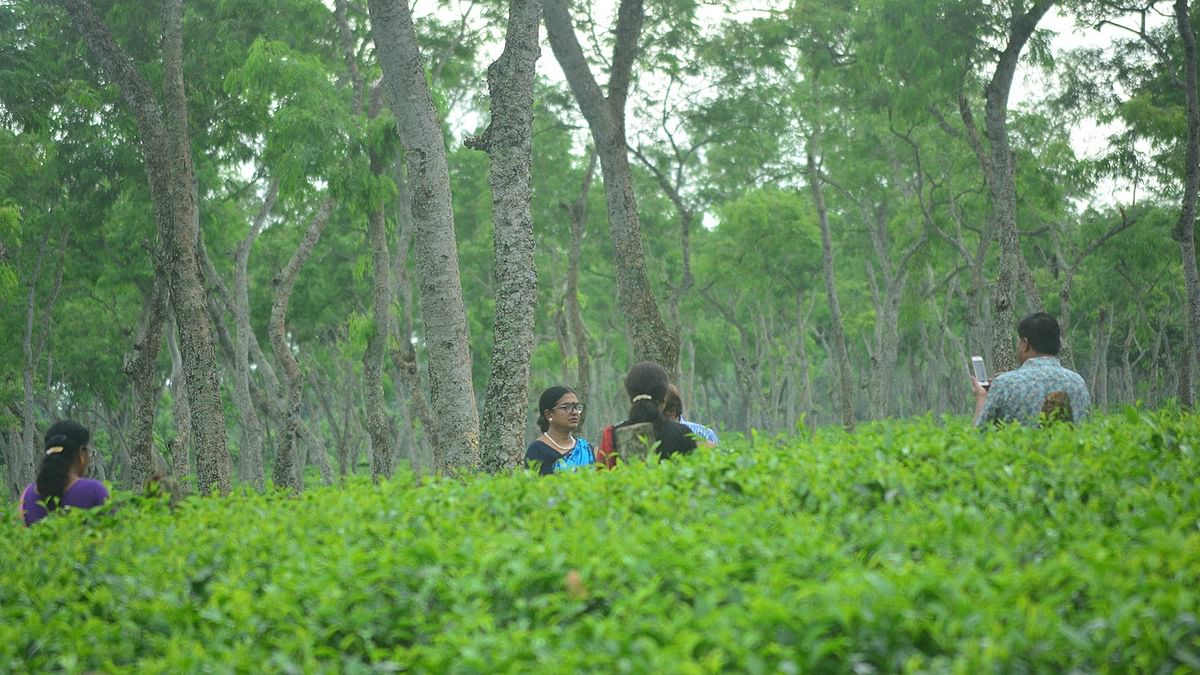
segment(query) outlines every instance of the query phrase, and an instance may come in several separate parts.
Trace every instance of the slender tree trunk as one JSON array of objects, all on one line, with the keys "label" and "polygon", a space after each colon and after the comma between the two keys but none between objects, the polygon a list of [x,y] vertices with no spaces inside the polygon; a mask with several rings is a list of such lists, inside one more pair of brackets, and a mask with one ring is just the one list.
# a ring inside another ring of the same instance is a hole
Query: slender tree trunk
[{"label": "slender tree trunk", "polygon": [[412,212],[416,223],[415,242],[417,268],[429,356],[429,369],[434,420],[433,438],[440,471],[473,469],[479,465],[479,424],[471,373],[469,341],[454,229],[448,168],[442,133],[430,95],[409,7],[404,0],[369,0],[369,9],[377,54],[408,163],[408,175],[413,187]]},{"label": "slender tree trunk", "polygon": [[118,45],[98,13],[87,0],[60,0],[108,77],[119,86],[136,119],[158,230],[170,260],[171,302],[176,316],[181,350],[188,383],[196,445],[198,486],[201,492],[227,492],[230,487],[230,463],[222,405],[216,373],[214,342],[196,251],[198,202],[187,125],[187,114],[182,63],[182,0],[163,0],[162,61],[163,85],[160,102],[148,82]]},{"label": "slender tree trunk", "polygon": [[629,163],[625,126],[625,108],[631,70],[636,58],[644,14],[643,0],[622,0],[619,6],[612,66],[607,97],[602,91],[591,72],[575,33],[566,0],[545,0],[545,19],[549,41],[582,113],[588,123],[601,164],[610,229],[614,250],[619,302],[627,322],[635,359],[653,361],[663,365],[674,377],[678,368],[679,334],[666,326],[649,282],[636,200]]},{"label": "slender tree trunk", "polygon": [[372,253],[373,267],[373,305],[374,327],[363,357],[364,388],[366,400],[367,429],[370,437],[372,454],[372,478],[379,479],[391,476],[394,471],[394,453],[391,424],[388,418],[383,387],[383,371],[385,351],[390,332],[391,312],[390,260],[383,208],[383,204],[373,204],[368,217],[368,245]]},{"label": "slender tree trunk", "polygon": [[529,387],[530,360],[533,349],[533,325],[537,296],[531,200],[533,89],[536,62],[540,53],[538,36],[542,10],[542,0],[510,0],[508,23],[503,52],[487,71],[492,120],[481,137],[467,140],[467,146],[489,153],[491,165],[488,178],[492,193],[494,232],[494,265],[497,287],[491,366],[482,419],[481,459],[484,470],[495,471],[520,466],[523,457]]},{"label": "slender tree trunk", "polygon": [[796,363],[799,379],[799,402],[800,413],[805,416],[805,423],[807,427],[813,423],[814,408],[809,358],[807,349],[808,321],[811,310],[804,307],[804,289],[798,289],[796,298],[797,312],[796,349],[797,363]]},{"label": "slender tree trunk", "polygon": [[275,485],[300,490],[304,486],[296,478],[294,467],[296,463],[298,439],[300,424],[300,408],[303,398],[304,378],[296,359],[287,340],[286,317],[291,295],[300,271],[306,263],[319,240],[331,216],[335,203],[332,198],[326,198],[311,218],[302,240],[287,264],[272,280],[275,290],[269,326],[269,332],[272,348],[284,374],[283,391],[279,392],[279,399],[286,401],[282,428],[278,438],[272,478]]},{"label": "slender tree trunk", "polygon": [[304,478],[304,470],[306,466],[315,466],[321,478],[322,485],[329,486],[333,484],[333,471],[329,461],[328,454],[323,440],[318,436],[302,421],[299,426],[299,434],[305,441],[307,462],[297,462],[298,467],[296,479],[299,485],[303,486]]},{"label": "slender tree trunk", "polygon": [[1121,358],[1121,404],[1133,405],[1137,399],[1133,366],[1134,362],[1131,356],[1136,337],[1136,330],[1132,320],[1122,345]]},{"label": "slender tree trunk", "polygon": [[130,449],[128,470],[125,485],[126,489],[140,489],[156,470],[154,452],[154,425],[157,409],[162,396],[162,379],[158,370],[158,358],[163,340],[168,310],[168,282],[158,252],[154,250],[155,273],[152,286],[146,299],[138,335],[131,350],[124,358],[124,371],[131,383],[134,419],[128,439]]},{"label": "slender tree trunk", "polygon": [[[1178,244],[1182,258],[1187,302],[1187,317],[1189,338],[1191,346],[1187,371],[1197,373],[1196,345],[1200,338],[1200,275],[1197,270],[1195,235],[1197,200],[1200,193],[1200,96],[1198,92],[1199,70],[1195,35],[1192,28],[1187,0],[1175,0],[1174,7],[1176,24],[1184,50],[1184,88],[1186,107],[1187,133],[1185,156],[1185,182],[1180,215],[1173,232],[1173,237]],[[1194,386],[1188,386],[1181,399],[1185,407],[1192,408],[1195,402]]]},{"label": "slender tree trunk", "polygon": [[21,410],[22,430],[20,447],[15,459],[9,466],[12,483],[18,492],[33,479],[36,469],[37,428],[34,406],[34,381],[37,364],[37,359],[34,350],[34,327],[38,304],[37,299],[37,286],[48,245],[48,233],[44,233],[37,254],[28,286],[26,317],[22,345],[24,363],[23,374],[23,397]]},{"label": "slender tree trunk", "polygon": [[834,272],[834,261],[831,231],[815,154],[815,138],[811,137],[806,155],[807,165],[807,176],[817,212],[822,238],[822,258],[824,279],[831,317],[832,346],[838,375],[838,395],[836,413],[840,415],[843,426],[852,431],[855,425],[853,390],[853,384]]},{"label": "slender tree trunk", "polygon": [[173,474],[177,484],[182,488],[187,478],[192,472],[191,452],[192,424],[191,408],[185,370],[177,335],[176,325],[177,321],[173,314],[169,312],[167,332],[169,349],[172,361],[172,372],[170,380],[170,388],[173,406],[172,410],[176,436],[167,444],[171,459]]},{"label": "slender tree trunk", "polygon": [[[588,336],[579,300],[579,276],[582,253],[582,242],[585,233],[588,216],[588,197],[596,163],[595,151],[589,151],[586,170],[578,198],[569,208],[572,235],[568,256],[568,266],[565,299],[568,326],[576,357],[576,384],[579,401],[590,402],[590,381],[591,359],[588,343]],[[586,419],[586,411],[581,414],[580,422],[581,428]]]},{"label": "slender tree trunk", "polygon": [[[396,249],[392,261],[392,278],[399,305],[393,323],[395,338],[391,358],[397,373],[398,399],[407,402],[405,434],[411,439],[413,470],[420,472],[422,467],[419,457],[431,454],[431,447],[438,447],[433,438],[436,429],[429,400],[423,387],[417,352],[414,345],[414,297],[408,273],[408,261],[415,225],[411,210],[412,201],[402,160],[397,158],[392,175],[397,188],[396,213]],[[414,426],[414,416],[420,422],[421,436]],[[432,463],[426,462],[425,470],[432,468]]]},{"label": "slender tree trunk", "polygon": [[250,347],[252,329],[250,319],[248,271],[250,251],[262,230],[278,195],[279,181],[277,177],[271,181],[259,212],[251,224],[249,231],[236,248],[234,259],[234,314],[236,331],[233,370],[233,395],[240,417],[239,431],[241,442],[239,458],[242,469],[241,476],[258,489],[262,489],[264,480],[263,457],[263,429],[251,396]]},{"label": "slender tree trunk", "polygon": [[1093,352],[1093,356],[1089,381],[1092,388],[1092,396],[1093,410],[1100,411],[1107,409],[1108,391],[1108,352],[1111,334],[1112,318],[1107,308],[1100,308],[1097,330]]},{"label": "slender tree trunk", "polygon": [[[1000,258],[996,279],[992,289],[993,367],[996,371],[1012,369],[1016,365],[1014,336],[1017,283],[1024,265],[1016,219],[1017,203],[1014,153],[1011,149],[1007,126],[1007,109],[1012,83],[1022,50],[1041,19],[1053,4],[1055,0],[1037,0],[1027,12],[1013,20],[1005,49],[1001,54],[993,75],[986,88],[985,127],[990,150],[983,165],[991,203],[991,218],[999,240]],[[1031,294],[1037,297],[1036,288]]]}]

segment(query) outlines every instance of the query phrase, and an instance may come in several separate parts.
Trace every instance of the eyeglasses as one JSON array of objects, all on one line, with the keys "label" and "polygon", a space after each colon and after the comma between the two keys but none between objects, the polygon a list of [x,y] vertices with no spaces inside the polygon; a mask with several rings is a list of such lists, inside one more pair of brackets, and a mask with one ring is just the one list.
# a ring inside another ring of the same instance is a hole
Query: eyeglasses
[{"label": "eyeglasses", "polygon": [[562,410],[565,412],[583,412],[584,408],[584,404],[576,402],[578,403],[568,403],[559,405],[554,408],[556,409]]}]

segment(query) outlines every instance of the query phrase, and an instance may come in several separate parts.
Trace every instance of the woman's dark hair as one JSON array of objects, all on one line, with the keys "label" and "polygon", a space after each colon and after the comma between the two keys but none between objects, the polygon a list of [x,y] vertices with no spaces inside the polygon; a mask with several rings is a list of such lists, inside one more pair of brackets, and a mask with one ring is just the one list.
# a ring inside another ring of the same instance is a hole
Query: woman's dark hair
[{"label": "woman's dark hair", "polygon": [[44,452],[36,480],[37,493],[46,502],[48,511],[53,507],[52,500],[56,501],[61,499],[66,488],[70,470],[75,464],[81,451],[90,440],[90,433],[88,429],[74,420],[63,420],[53,423],[46,432],[43,448]]},{"label": "woman's dark hair", "polygon": [[549,427],[549,423],[544,414],[546,410],[552,409],[563,396],[569,393],[575,393],[574,389],[564,386],[554,386],[545,390],[541,395],[539,399],[537,422],[538,427],[544,432],[548,431]]},{"label": "woman's dark hair", "polygon": [[666,370],[657,363],[645,361],[636,364],[629,369],[624,381],[626,392],[632,401],[627,420],[632,423],[650,422],[659,438],[663,438],[663,425],[666,420],[660,407],[667,395],[669,380]]}]

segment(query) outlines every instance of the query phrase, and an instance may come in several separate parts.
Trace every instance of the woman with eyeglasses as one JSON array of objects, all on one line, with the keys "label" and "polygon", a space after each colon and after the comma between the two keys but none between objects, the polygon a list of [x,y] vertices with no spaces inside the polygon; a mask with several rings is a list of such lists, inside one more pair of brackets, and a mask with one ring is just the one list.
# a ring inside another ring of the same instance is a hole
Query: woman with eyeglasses
[{"label": "woman with eyeglasses", "polygon": [[548,475],[558,471],[570,470],[593,464],[595,460],[594,452],[586,440],[573,435],[580,425],[583,407],[573,389],[562,386],[554,386],[545,390],[539,398],[539,411],[537,423],[543,433],[527,447],[526,461],[538,462],[540,475]]},{"label": "woman with eyeglasses", "polygon": [[52,511],[71,508],[90,509],[101,505],[109,499],[109,492],[100,481],[84,477],[91,460],[91,450],[88,446],[91,432],[85,427],[72,419],[55,422],[47,431],[44,440],[44,452],[35,482],[26,487],[22,495],[20,509],[24,521],[27,526],[44,519]]}]

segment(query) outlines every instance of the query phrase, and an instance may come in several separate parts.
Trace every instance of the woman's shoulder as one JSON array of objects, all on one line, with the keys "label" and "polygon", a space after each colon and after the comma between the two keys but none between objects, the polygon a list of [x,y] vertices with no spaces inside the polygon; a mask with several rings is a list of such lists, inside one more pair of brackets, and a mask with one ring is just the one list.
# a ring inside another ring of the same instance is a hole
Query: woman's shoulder
[{"label": "woman's shoulder", "polygon": [[552,456],[557,457],[561,455],[547,444],[540,440],[535,440],[527,446],[526,459],[535,459],[544,460]]},{"label": "woman's shoulder", "polygon": [[89,498],[103,500],[109,496],[109,492],[104,483],[98,480],[84,477],[77,480],[64,494],[64,499],[69,493],[72,497]]},{"label": "woman's shoulder", "polygon": [[689,452],[696,449],[697,447],[693,432],[686,426],[681,423],[671,420],[669,420],[664,426],[665,435],[670,437],[669,442],[667,438],[660,439],[665,446],[670,445],[670,450],[674,452]]}]

